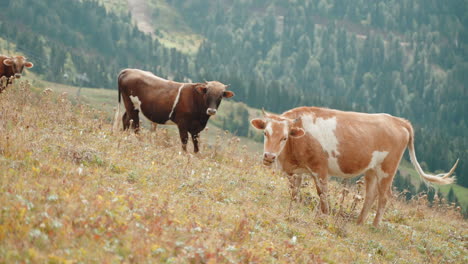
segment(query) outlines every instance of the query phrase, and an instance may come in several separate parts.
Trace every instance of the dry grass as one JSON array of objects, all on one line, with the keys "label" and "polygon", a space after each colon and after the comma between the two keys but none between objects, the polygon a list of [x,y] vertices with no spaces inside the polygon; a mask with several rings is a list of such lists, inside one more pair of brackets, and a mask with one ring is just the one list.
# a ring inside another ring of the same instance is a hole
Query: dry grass
[{"label": "dry grass", "polygon": [[330,198],[333,213],[329,216],[321,216],[317,211],[317,197],[311,185],[302,189],[304,202],[293,206],[288,215],[289,195],[285,178],[278,173],[261,165],[258,153],[251,153],[238,144],[237,139],[222,134],[210,145],[204,144],[199,155],[182,154],[177,134],[161,128],[154,134],[144,129],[139,137],[129,133],[111,134],[111,124],[105,112],[82,105],[73,105],[66,95],[32,89],[28,85],[16,83],[0,94],[0,263],[274,263],[467,263],[467,224],[456,211],[444,205],[428,208],[423,197],[408,204],[392,199],[380,229],[355,225],[356,216],[361,207],[352,197],[362,193],[355,187],[348,187],[348,194],[340,183],[332,182]]}]

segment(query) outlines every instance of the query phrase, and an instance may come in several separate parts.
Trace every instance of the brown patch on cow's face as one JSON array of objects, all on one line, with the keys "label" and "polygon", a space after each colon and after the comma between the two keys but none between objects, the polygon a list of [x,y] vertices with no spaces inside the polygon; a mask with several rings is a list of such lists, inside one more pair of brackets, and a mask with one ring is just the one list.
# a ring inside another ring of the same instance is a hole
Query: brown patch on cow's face
[{"label": "brown patch on cow's face", "polygon": [[235,95],[232,91],[227,91],[227,86],[219,82],[214,81],[198,84],[197,84],[196,88],[198,92],[204,95],[205,104],[207,108],[206,113],[208,115],[215,115],[220,104],[223,98],[229,98]]},{"label": "brown patch on cow's face", "polygon": [[12,70],[16,78],[20,78],[24,67],[28,68],[32,68],[33,67],[33,63],[27,61],[27,59],[23,56],[14,56],[16,57],[11,57],[3,61],[4,65],[10,67]]},{"label": "brown patch on cow's face", "polygon": [[264,148],[263,163],[268,166],[272,164],[281,153],[286,145],[287,142],[290,137],[297,138],[304,136],[305,133],[303,129],[295,126],[295,121],[293,120],[274,115],[268,115],[263,119],[255,119],[250,122],[255,128],[259,129],[264,130]]}]

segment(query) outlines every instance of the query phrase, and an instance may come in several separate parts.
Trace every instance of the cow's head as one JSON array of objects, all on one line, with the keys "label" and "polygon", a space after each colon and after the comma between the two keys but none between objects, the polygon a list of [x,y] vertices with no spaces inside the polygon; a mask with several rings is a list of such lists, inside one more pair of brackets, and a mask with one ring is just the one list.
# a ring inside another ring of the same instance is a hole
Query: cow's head
[{"label": "cow's head", "polygon": [[203,98],[205,102],[205,106],[207,107],[206,114],[211,116],[216,114],[218,108],[223,98],[229,98],[234,96],[233,92],[227,90],[228,86],[216,81],[209,81],[211,82],[200,83],[196,84],[195,88],[199,93],[203,95]]},{"label": "cow's head", "polygon": [[12,69],[13,73],[16,78],[20,78],[24,67],[28,68],[32,68],[33,67],[33,63],[27,61],[27,59],[23,56],[16,56],[5,59],[3,62],[4,65],[9,67]]},{"label": "cow's head", "polygon": [[251,124],[256,128],[264,131],[264,146],[263,163],[268,166],[272,164],[281,153],[286,145],[286,144],[290,138],[297,138],[301,137],[305,135],[305,131],[301,128],[296,126],[298,119],[291,119],[271,114],[266,114],[264,111],[264,118],[260,118],[251,120]]}]

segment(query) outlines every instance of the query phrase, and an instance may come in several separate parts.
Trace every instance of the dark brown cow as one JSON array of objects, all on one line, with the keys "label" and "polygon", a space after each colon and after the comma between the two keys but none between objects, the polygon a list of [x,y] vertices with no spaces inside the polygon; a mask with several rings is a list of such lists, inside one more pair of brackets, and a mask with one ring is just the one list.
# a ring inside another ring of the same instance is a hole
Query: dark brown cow
[{"label": "dark brown cow", "polygon": [[[200,83],[183,83],[171,81],[158,77],[150,72],[134,69],[126,69],[121,71],[118,78],[119,104],[114,123],[114,131],[118,127],[120,107],[120,100],[123,99],[126,111],[122,118],[124,130],[128,129],[131,125],[135,132],[138,132],[139,126],[139,111],[151,121],[158,124],[174,124],[178,127],[183,149],[185,152],[188,139],[188,133],[190,133],[193,141],[195,153],[199,151],[198,144],[198,134],[205,128],[210,116],[215,115],[223,97],[229,98],[235,95],[232,91],[227,91],[227,86],[219,82],[215,81]],[[129,120],[133,120],[132,124]]]},{"label": "dark brown cow", "polygon": [[352,112],[348,112],[316,107],[299,107],[286,112],[281,115],[264,114],[264,118],[251,120],[252,125],[256,128],[263,130],[265,135],[263,161],[264,165],[271,165],[277,161],[283,171],[289,175],[293,199],[297,199],[298,189],[301,183],[301,177],[294,177],[294,174],[309,174],[313,176],[320,199],[321,211],[326,214],[330,211],[327,196],[327,184],[329,176],[334,176],[347,178],[365,174],[366,194],[363,208],[358,220],[359,224],[363,224],[374,201],[378,196],[378,207],[374,222],[376,227],[382,219],[386,204],[391,193],[391,185],[404,151],[408,148],[411,161],[422,179],[427,182],[444,185],[453,183],[455,177],[451,177],[455,170],[458,160],[449,172],[436,175],[427,174],[421,168],[417,160],[414,147],[415,138],[412,126],[409,121],[386,114],[371,114]]},{"label": "dark brown cow", "polygon": [[28,68],[32,68],[33,67],[33,63],[29,62],[24,56],[17,56],[9,57],[4,55],[0,55],[0,78],[4,76],[8,78],[12,77],[13,76],[17,79],[21,77],[24,67]]}]

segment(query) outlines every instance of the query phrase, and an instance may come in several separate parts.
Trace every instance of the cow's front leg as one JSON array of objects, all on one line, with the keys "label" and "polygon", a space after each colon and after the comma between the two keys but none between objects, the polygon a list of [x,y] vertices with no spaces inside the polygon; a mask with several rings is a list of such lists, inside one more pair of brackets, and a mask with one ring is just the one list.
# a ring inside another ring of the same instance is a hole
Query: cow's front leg
[{"label": "cow's front leg", "polygon": [[191,133],[192,140],[194,147],[194,152],[197,153],[199,152],[199,148],[198,143],[199,134],[197,133]]},{"label": "cow's front leg", "polygon": [[301,175],[293,174],[288,174],[289,185],[291,193],[291,200],[300,202],[301,201],[300,188],[302,181],[302,177]]},{"label": "cow's front leg", "polygon": [[322,174],[317,176],[313,174],[313,178],[315,182],[317,192],[320,198],[320,206],[322,213],[327,214],[329,214],[328,195],[328,179],[327,174]]},{"label": "cow's front leg", "polygon": [[179,133],[182,144],[182,148],[186,153],[187,149],[188,135],[188,130],[183,127],[179,126]]}]

